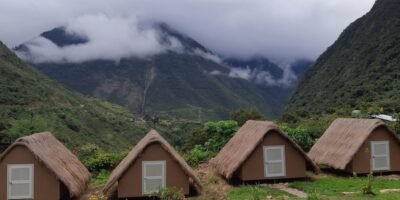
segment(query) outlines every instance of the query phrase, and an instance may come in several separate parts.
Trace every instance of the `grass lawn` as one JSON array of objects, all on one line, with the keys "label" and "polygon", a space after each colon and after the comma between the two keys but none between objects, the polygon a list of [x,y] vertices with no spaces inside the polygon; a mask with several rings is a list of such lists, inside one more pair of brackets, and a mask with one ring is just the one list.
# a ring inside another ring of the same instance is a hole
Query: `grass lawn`
[{"label": "grass lawn", "polygon": [[[372,185],[373,191],[378,195],[372,196],[366,196],[361,194],[362,189],[367,183],[367,178],[365,177],[360,178],[356,177],[347,178],[339,177],[333,177],[330,176],[322,178],[318,178],[314,181],[308,181],[294,182],[290,184],[291,187],[296,188],[305,192],[309,194],[316,193],[321,195],[329,199],[393,199],[400,199],[400,193],[390,193],[384,194],[379,192],[379,190],[384,189],[400,189],[400,181],[394,180],[374,179]],[[347,195],[343,195],[342,192],[355,192],[359,194]]]},{"label": "grass lawn", "polygon": [[285,196],[286,197],[293,197],[291,194],[281,191],[277,189],[271,189],[263,187],[257,186],[240,186],[242,187],[237,187],[232,189],[228,194],[228,199],[231,200],[262,200],[266,199],[267,196],[271,196],[275,199],[282,197],[283,200]]}]

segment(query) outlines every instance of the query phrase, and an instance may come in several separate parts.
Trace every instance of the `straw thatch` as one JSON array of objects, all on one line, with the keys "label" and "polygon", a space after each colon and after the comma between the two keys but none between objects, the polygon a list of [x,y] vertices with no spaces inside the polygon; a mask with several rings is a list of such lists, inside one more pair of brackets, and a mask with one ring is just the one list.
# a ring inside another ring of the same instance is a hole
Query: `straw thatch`
[{"label": "straw thatch", "polygon": [[[23,146],[27,148],[33,155],[51,171],[55,174],[58,179],[67,187],[70,193],[70,197],[79,197],[86,189],[91,177],[90,173],[74,154],[70,151],[59,141],[49,132],[44,132],[42,133],[37,133],[29,136],[25,136],[18,139],[0,156],[0,162],[15,146]],[[47,180],[43,180],[44,182]]]},{"label": "straw thatch", "polygon": [[279,134],[290,142],[301,154],[305,159],[308,165],[312,167],[315,172],[319,172],[319,169],[300,147],[284,133],[280,129],[275,123],[266,121],[257,121],[249,120],[244,124],[234,136],[225,146],[220,152],[217,156],[210,161],[212,165],[216,168],[217,172],[229,180],[233,175],[247,159],[251,155],[258,145],[262,142],[264,137],[269,133],[273,131]]},{"label": "straw thatch", "polygon": [[138,142],[138,143],[130,152],[113,171],[110,176],[110,177],[103,190],[103,193],[109,196],[113,194],[117,189],[118,181],[123,174],[135,161],[138,156],[144,151],[146,147],[154,143],[159,143],[163,149],[167,151],[172,157],[181,167],[198,189],[201,189],[200,181],[195,175],[195,174],[189,165],[185,161],[166,140],[155,130],[151,130],[143,139]]},{"label": "straw thatch", "polygon": [[396,135],[380,120],[376,119],[349,119],[341,118],[335,120],[311,149],[307,155],[318,164],[324,165],[340,170],[344,170],[348,164],[353,158],[369,135],[378,127],[384,127],[398,140]]}]

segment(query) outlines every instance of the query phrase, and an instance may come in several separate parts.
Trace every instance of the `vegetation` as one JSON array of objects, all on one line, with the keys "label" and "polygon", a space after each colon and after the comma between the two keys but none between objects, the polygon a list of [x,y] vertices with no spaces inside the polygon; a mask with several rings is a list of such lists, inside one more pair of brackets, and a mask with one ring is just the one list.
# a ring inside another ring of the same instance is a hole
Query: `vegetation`
[{"label": "vegetation", "polygon": [[91,144],[87,144],[83,146],[82,146],[79,151],[79,157],[82,163],[86,166],[88,170],[95,174],[96,174],[103,171],[110,171],[112,170],[121,162],[123,158],[125,158],[129,151],[125,151],[116,153],[105,152],[100,149],[97,145]]},{"label": "vegetation", "polygon": [[93,177],[92,177],[90,185],[93,186],[97,188],[100,188],[104,186],[108,180],[110,175],[110,172],[106,170],[101,170],[98,174]]},{"label": "vegetation", "polygon": [[[213,122],[208,122],[200,129],[194,129],[193,132],[189,133],[187,138],[184,140],[188,142],[183,150],[186,151],[185,157],[188,163],[192,166],[196,166],[201,163],[215,156],[223,147],[238,129],[239,127],[236,121],[229,120],[225,121]],[[201,136],[194,141],[197,143],[190,142],[195,134]]]},{"label": "vegetation", "polygon": [[252,108],[254,109],[240,109],[231,113],[230,118],[238,123],[239,126],[242,126],[246,121],[251,120],[261,120],[265,118],[262,113],[261,113],[256,109]]},{"label": "vegetation", "polygon": [[316,62],[304,75],[295,93],[288,104],[286,111],[291,114],[306,117],[316,115],[333,114],[339,111],[348,116],[355,109],[368,113],[382,112],[388,114],[400,114],[400,57],[395,55],[400,55],[400,45],[399,41],[400,23],[399,2],[395,0],[382,0],[376,2],[373,8],[370,12],[353,23],[344,31],[336,42],[324,53],[320,57]]},{"label": "vegetation", "polygon": [[[317,178],[316,180],[312,181],[304,181],[294,182],[290,184],[290,186],[299,189],[308,193],[318,192],[321,195],[329,197],[335,196],[339,196],[343,195],[343,192],[352,192],[356,194],[362,194],[361,192],[366,185],[370,183],[370,179],[367,177],[353,177],[349,178],[335,177],[328,176],[328,177]],[[373,183],[374,190],[378,191],[382,189],[400,188],[400,181],[396,180],[375,179]],[[377,193],[377,198],[383,194]]]},{"label": "vegetation", "polygon": [[373,181],[373,174],[371,173],[372,174],[368,174],[367,178],[367,182],[365,186],[362,189],[362,194],[367,195],[375,195],[375,192],[373,190],[373,185],[372,187]]},{"label": "vegetation", "polygon": [[119,150],[127,148],[134,144],[145,134],[148,129],[147,125],[138,125],[134,123],[138,118],[121,107],[95,99],[86,98],[61,87],[56,83],[48,79],[29,66],[24,63],[4,45],[0,42],[0,141],[9,143],[21,136],[43,131],[51,131],[64,143],[72,149],[76,149],[80,146],[87,143],[94,143],[106,150]]},{"label": "vegetation", "polygon": [[272,189],[264,187],[256,186],[240,186],[242,187],[235,188],[230,191],[228,195],[228,199],[231,200],[262,200],[267,199],[267,195],[268,196],[274,197],[274,199],[293,197],[293,196],[285,192],[281,191],[277,189]]},{"label": "vegetation", "polygon": [[181,200],[185,199],[184,195],[181,189],[179,189],[174,187],[168,188],[170,187],[168,187],[160,189],[157,195],[160,199],[161,200]]}]

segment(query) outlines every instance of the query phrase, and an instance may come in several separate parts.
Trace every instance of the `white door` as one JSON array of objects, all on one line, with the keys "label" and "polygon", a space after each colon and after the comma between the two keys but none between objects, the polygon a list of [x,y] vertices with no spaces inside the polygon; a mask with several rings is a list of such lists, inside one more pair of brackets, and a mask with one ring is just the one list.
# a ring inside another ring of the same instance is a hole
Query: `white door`
[{"label": "white door", "polygon": [[265,177],[281,177],[285,176],[286,172],[285,161],[285,149],[283,145],[281,146],[264,146],[264,165]]},{"label": "white door", "polygon": [[371,154],[372,170],[375,171],[381,171],[390,170],[390,161],[389,142],[387,141],[372,141],[371,144]]},{"label": "white door", "polygon": [[34,185],[33,187],[34,182],[33,177],[33,164],[11,164],[7,166],[8,170],[8,174],[7,183],[8,183],[7,192],[8,199],[33,199],[33,191]]},{"label": "white door", "polygon": [[142,166],[142,179],[143,177],[142,184],[143,194],[153,194],[157,192],[162,188],[166,186],[166,162],[164,161],[143,161]]}]

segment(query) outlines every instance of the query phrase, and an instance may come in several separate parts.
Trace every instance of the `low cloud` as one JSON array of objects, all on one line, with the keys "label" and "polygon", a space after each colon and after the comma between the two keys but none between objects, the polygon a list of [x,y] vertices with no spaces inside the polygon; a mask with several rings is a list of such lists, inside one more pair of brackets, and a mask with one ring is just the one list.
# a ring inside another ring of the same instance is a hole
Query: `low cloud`
[{"label": "low cloud", "polygon": [[[195,39],[213,51],[225,57],[233,57],[248,58],[258,54],[272,59],[291,59],[306,58],[314,60],[330,45],[334,42],[345,27],[368,11],[372,6],[375,0],[295,0],[252,0],[248,1],[238,0],[170,0],[166,1],[158,0],[85,0],[83,4],[81,0],[1,0],[0,13],[0,39],[10,47],[13,47],[30,40],[41,33],[50,29],[67,24],[72,20],[83,15],[94,15],[101,13],[110,16],[115,15],[130,19],[139,19],[147,21],[164,22]],[[113,29],[109,27],[96,27],[92,30],[107,29],[114,34],[112,38],[119,46],[140,54],[146,54],[161,50],[152,38],[155,33],[132,29],[133,35],[139,35],[139,39],[144,40],[142,44],[136,44],[135,48],[145,44],[150,45],[144,49],[131,49],[120,43],[118,29]],[[119,24],[121,20],[107,20]],[[124,23],[124,30],[131,22]],[[113,52],[102,53],[113,55]],[[89,51],[98,51],[90,48]],[[122,40],[124,35],[120,35]]]},{"label": "low cloud", "polygon": [[183,47],[177,39],[171,37],[167,37],[167,41],[160,42],[161,35],[153,26],[140,23],[135,17],[128,17],[110,16],[101,14],[95,15],[87,15],[79,17],[69,22],[65,27],[67,33],[87,39],[85,43],[69,45],[61,47],[58,46],[51,41],[43,37],[38,37],[25,44],[30,52],[19,52],[20,56],[34,63],[47,62],[79,62],[96,59],[118,60],[122,58],[134,56],[137,57],[145,57],[161,53],[167,50],[178,51]]},{"label": "low cloud", "polygon": [[296,75],[293,71],[292,67],[290,64],[287,64],[279,66],[283,71],[283,73],[282,77],[275,77],[268,71],[259,69],[259,68],[252,69],[249,67],[229,67],[230,71],[228,75],[230,77],[243,79],[254,82],[260,85],[270,86],[274,86],[289,87],[294,85],[298,79]]}]

